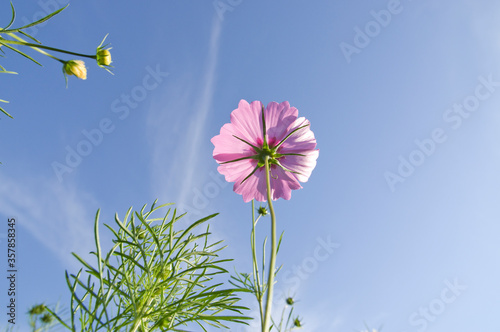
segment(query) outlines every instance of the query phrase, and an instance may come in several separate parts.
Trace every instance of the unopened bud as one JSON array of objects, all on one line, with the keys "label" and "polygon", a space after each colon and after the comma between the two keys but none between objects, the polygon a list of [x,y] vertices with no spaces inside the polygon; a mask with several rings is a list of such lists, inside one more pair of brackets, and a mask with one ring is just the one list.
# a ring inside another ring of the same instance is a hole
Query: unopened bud
[{"label": "unopened bud", "polygon": [[43,304],[38,304],[40,305],[35,305],[30,309],[28,313],[31,315],[39,315],[45,312],[45,305]]},{"label": "unopened bud", "polygon": [[164,265],[159,267],[158,270],[157,278],[161,280],[165,280],[170,276],[171,272],[171,268],[170,264],[166,264]]},{"label": "unopened bud", "polygon": [[266,207],[262,207],[262,206],[258,208],[258,212],[261,216],[265,216],[269,213],[268,212]]},{"label": "unopened bud", "polygon": [[158,326],[162,328],[168,328],[170,324],[170,319],[168,317],[164,317],[160,319],[158,323]]},{"label": "unopened bud", "polygon": [[63,72],[68,75],[73,75],[83,80],[86,80],[87,76],[87,71],[85,65],[85,63],[81,60],[69,60],[64,63]]},{"label": "unopened bud", "polygon": [[137,237],[139,240],[143,240],[145,237],[145,230],[141,229],[140,225],[135,227],[135,232]]},{"label": "unopened bud", "polygon": [[111,56],[109,49],[98,49],[96,56],[96,59],[99,66],[108,66],[112,63]]},{"label": "unopened bud", "polygon": [[42,323],[47,324],[51,323],[53,320],[53,316],[51,314],[47,313],[43,315],[40,319]]},{"label": "unopened bud", "polygon": [[294,320],[294,327],[302,327],[302,323],[299,317],[296,317]]}]

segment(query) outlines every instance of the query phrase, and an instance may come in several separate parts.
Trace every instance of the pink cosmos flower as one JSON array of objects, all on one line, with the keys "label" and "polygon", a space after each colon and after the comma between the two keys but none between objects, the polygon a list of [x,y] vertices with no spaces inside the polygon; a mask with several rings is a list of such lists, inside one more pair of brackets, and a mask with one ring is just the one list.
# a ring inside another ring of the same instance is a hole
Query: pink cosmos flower
[{"label": "pink cosmos flower", "polygon": [[218,171],[225,176],[226,181],[235,183],[233,189],[236,193],[241,194],[245,202],[255,199],[262,202],[267,200],[266,179],[264,157],[269,156],[271,183],[271,196],[274,201],[281,197],[287,200],[291,199],[291,191],[302,188],[299,182],[306,182],[315,166],[319,153],[316,147],[316,141],[308,120],[302,117],[298,119],[298,109],[291,107],[287,101],[279,104],[275,102],[269,103],[265,109],[260,101],[255,101],[250,104],[246,100],[241,100],[237,108],[231,114],[231,122],[224,125],[217,136],[213,137],[211,141],[214,145],[213,157],[219,164]]}]

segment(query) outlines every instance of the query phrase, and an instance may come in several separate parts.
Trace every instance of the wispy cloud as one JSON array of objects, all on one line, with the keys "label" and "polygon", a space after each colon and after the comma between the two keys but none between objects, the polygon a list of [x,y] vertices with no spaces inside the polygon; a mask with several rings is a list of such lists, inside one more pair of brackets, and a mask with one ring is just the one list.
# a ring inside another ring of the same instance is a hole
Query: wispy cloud
[{"label": "wispy cloud", "polygon": [[77,267],[77,261],[72,257],[71,252],[85,254],[94,248],[93,224],[94,216],[89,212],[88,207],[97,205],[93,197],[76,190],[73,186],[61,184],[55,180],[33,178],[13,179],[0,174],[0,210],[8,217],[15,217],[18,221],[18,226],[26,229],[41,243],[54,253],[65,267],[72,269]]},{"label": "wispy cloud", "polygon": [[193,179],[196,168],[198,151],[200,144],[200,137],[203,132],[206,121],[212,102],[214,91],[216,68],[219,46],[219,40],[221,29],[221,21],[214,19],[211,34],[207,68],[203,80],[203,86],[201,94],[197,101],[195,108],[197,110],[196,121],[192,121],[187,133],[188,140],[186,141],[188,154],[187,163],[188,166],[185,172],[185,184],[179,196],[179,201],[184,202],[193,184]]},{"label": "wispy cloud", "polygon": [[163,201],[172,200],[178,203],[186,203],[197,181],[202,181],[201,174],[197,173],[199,166],[198,156],[203,145],[201,141],[204,131],[206,121],[210,111],[213,99],[220,37],[222,26],[220,19],[214,18],[211,29],[208,47],[207,61],[201,78],[187,74],[182,77],[178,77],[167,86],[167,92],[162,98],[162,102],[152,103],[148,121],[152,134],[151,138],[152,150],[152,166],[151,170],[153,193]]}]

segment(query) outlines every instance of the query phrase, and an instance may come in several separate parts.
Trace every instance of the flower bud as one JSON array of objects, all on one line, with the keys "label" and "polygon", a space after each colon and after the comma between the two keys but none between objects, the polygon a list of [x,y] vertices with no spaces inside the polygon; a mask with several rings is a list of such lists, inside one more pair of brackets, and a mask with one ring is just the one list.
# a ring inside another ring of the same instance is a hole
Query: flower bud
[{"label": "flower bud", "polygon": [[172,270],[171,265],[165,262],[161,262],[156,268],[156,278],[160,280],[166,280],[171,274]]},{"label": "flower bud", "polygon": [[162,287],[156,287],[155,289],[154,287],[153,294],[153,295],[158,296],[162,293],[163,289]]},{"label": "flower bud", "polygon": [[165,317],[161,318],[158,322],[158,326],[162,328],[168,328],[170,325],[170,321],[169,317]]},{"label": "flower bud", "polygon": [[99,49],[97,50],[96,59],[99,66],[108,66],[112,63],[111,56],[109,49]]},{"label": "flower bud", "polygon": [[136,235],[139,240],[143,240],[145,237],[145,230],[142,230],[140,226],[136,226],[135,231]]},{"label": "flower bud", "polygon": [[85,63],[81,60],[69,60],[64,63],[63,70],[65,74],[69,75],[73,75],[83,80],[87,79],[87,71],[85,65]]},{"label": "flower bud", "polygon": [[40,319],[42,323],[47,324],[51,323],[53,320],[53,316],[51,314],[47,313],[43,315]]},{"label": "flower bud", "polygon": [[293,298],[292,297],[288,297],[286,300],[286,304],[289,305],[293,305],[295,302]]},{"label": "flower bud", "polygon": [[158,276],[159,279],[164,280],[165,280],[170,276],[171,272],[170,266],[165,266],[167,267],[162,268],[159,273]]},{"label": "flower bud", "polygon": [[43,304],[38,304],[40,305],[35,305],[29,310],[29,314],[32,315],[39,315],[45,312],[45,305]]},{"label": "flower bud", "polygon": [[302,323],[299,317],[297,317],[295,318],[293,323],[294,327],[302,327]]},{"label": "flower bud", "polygon": [[262,216],[266,216],[268,213],[267,208],[262,206],[258,208],[258,213]]}]

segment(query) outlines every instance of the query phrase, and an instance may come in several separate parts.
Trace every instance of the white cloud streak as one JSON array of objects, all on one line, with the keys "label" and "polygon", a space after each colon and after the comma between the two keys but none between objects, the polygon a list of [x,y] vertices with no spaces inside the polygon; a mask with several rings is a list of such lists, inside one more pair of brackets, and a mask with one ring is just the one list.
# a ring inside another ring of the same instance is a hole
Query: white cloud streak
[{"label": "white cloud streak", "polygon": [[29,179],[25,177],[21,180],[8,178],[0,174],[0,211],[7,217],[16,217],[18,227],[25,228],[42,244],[55,254],[63,266],[72,270],[80,267],[70,252],[75,252],[84,255],[94,248],[93,224],[94,216],[88,213],[86,207],[97,205],[92,196],[79,192],[73,187],[61,184],[55,180],[51,181],[44,179]]},{"label": "white cloud streak", "polygon": [[185,203],[197,182],[202,180],[197,172],[199,165],[198,156],[203,145],[201,141],[213,99],[220,38],[222,27],[221,21],[215,18],[213,21],[209,41],[206,67],[201,79],[187,74],[168,84],[166,93],[162,98],[162,102],[151,103],[152,109],[149,114],[148,124],[150,128],[153,154],[151,175],[152,175],[152,192],[162,201],[172,200],[177,203],[181,204]]},{"label": "white cloud streak", "polygon": [[179,197],[179,202],[184,202],[193,184],[196,167],[198,164],[197,160],[198,150],[200,146],[200,137],[203,133],[206,120],[212,104],[215,83],[216,67],[218,55],[220,34],[221,30],[221,24],[220,20],[214,19],[211,35],[207,69],[204,76],[202,92],[195,107],[197,113],[195,117],[196,121],[192,121],[187,133],[188,140],[186,142],[187,147],[186,151],[188,152],[185,174],[185,182]]}]

